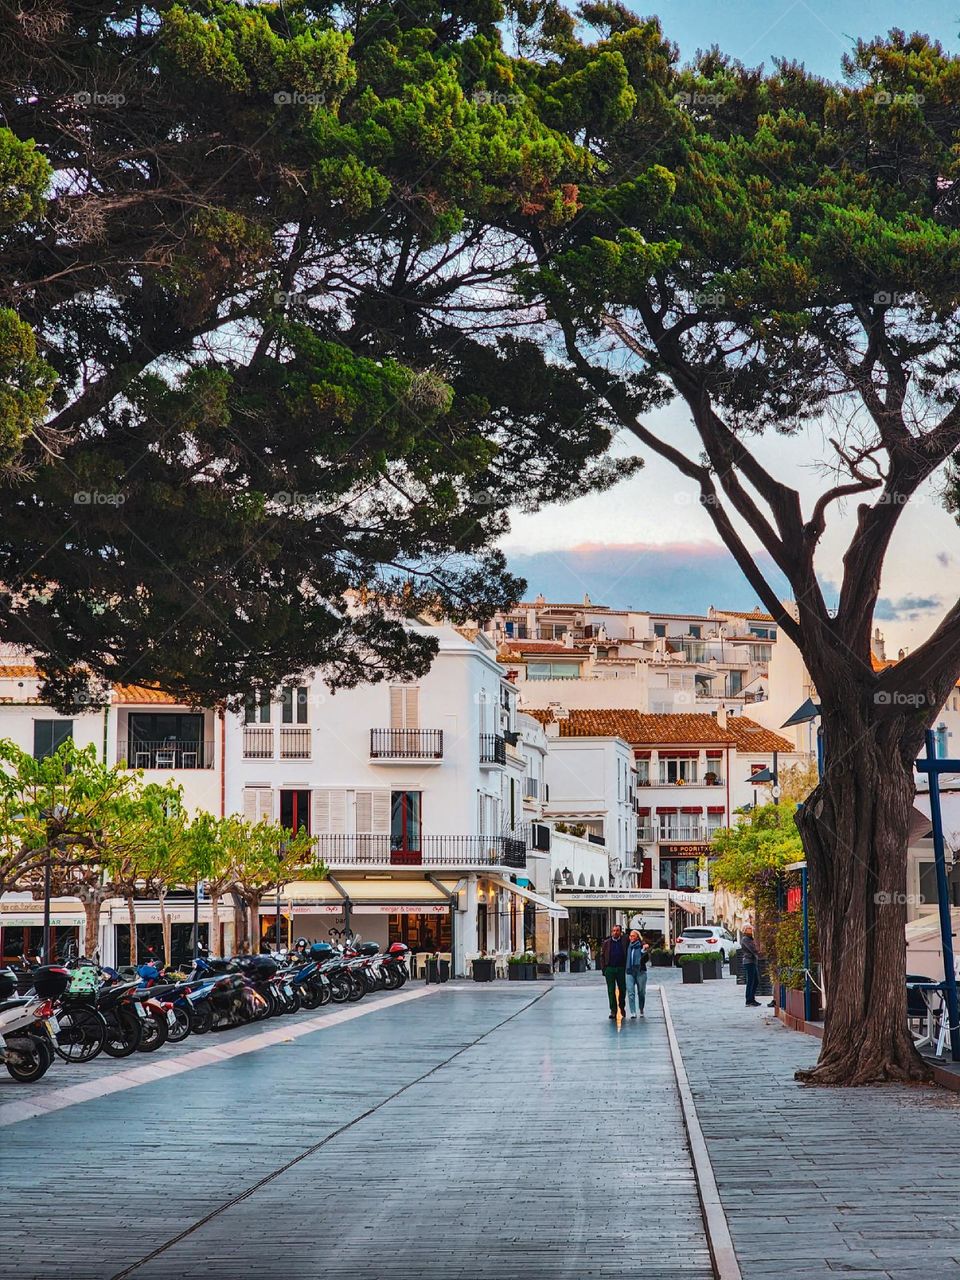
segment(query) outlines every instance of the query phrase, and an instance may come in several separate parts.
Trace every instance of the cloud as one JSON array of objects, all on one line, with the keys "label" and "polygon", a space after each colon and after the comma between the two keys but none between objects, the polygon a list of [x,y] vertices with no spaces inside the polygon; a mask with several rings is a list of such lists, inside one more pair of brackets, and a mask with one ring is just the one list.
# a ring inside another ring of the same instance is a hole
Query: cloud
[{"label": "cloud", "polygon": [[[613,544],[584,543],[568,548],[532,553],[508,553],[509,570],[528,580],[527,599],[542,593],[548,600],[579,601],[588,593],[592,602],[614,608],[702,613],[712,604],[725,608],[751,609],[760,604],[756,590],[748,583],[727,549],[707,540],[659,544],[642,542]],[[787,582],[764,553],[756,560],[780,599],[791,597]]]},{"label": "cloud", "polygon": [[924,615],[944,607],[943,597],[907,596],[894,600],[882,596],[878,601],[874,615],[875,619],[879,621],[900,620],[914,621]]}]

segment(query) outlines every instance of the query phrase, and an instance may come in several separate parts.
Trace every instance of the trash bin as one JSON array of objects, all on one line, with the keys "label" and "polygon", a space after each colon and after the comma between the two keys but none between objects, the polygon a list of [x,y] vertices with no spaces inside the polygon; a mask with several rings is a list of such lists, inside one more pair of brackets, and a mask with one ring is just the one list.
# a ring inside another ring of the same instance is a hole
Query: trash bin
[{"label": "trash bin", "polygon": [[437,979],[438,982],[443,983],[447,982],[450,977],[450,962],[443,960],[438,960],[438,969],[439,975]]}]

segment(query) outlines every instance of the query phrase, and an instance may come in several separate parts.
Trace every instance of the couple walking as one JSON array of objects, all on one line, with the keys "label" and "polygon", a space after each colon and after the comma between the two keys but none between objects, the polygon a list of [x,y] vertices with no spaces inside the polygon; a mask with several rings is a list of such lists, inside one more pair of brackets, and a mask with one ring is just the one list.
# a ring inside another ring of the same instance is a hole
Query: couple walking
[{"label": "couple walking", "polygon": [[607,986],[611,1020],[616,1020],[618,1009],[621,1016],[626,1016],[626,1001],[629,996],[630,1017],[644,1016],[645,997],[650,949],[649,944],[643,942],[638,929],[631,929],[628,937],[624,937],[622,927],[616,924],[601,946],[601,966]]}]

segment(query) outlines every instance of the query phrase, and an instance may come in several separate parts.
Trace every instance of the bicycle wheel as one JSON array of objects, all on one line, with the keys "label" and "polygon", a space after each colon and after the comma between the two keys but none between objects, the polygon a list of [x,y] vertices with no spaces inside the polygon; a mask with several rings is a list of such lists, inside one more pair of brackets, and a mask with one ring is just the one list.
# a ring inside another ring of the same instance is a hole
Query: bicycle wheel
[{"label": "bicycle wheel", "polygon": [[57,1014],[59,1026],[56,1038],[55,1052],[64,1060],[71,1062],[84,1062],[92,1060],[102,1051],[107,1034],[107,1024],[98,1011],[88,1006],[74,1005]]}]

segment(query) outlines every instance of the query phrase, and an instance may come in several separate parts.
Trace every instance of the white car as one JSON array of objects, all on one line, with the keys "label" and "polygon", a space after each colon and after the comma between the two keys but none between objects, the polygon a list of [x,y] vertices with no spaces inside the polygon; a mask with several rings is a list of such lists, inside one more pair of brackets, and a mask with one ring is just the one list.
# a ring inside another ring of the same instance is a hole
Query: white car
[{"label": "white car", "polygon": [[718,953],[723,961],[728,962],[731,955],[741,947],[736,938],[721,925],[686,927],[675,941],[674,952],[675,958],[684,955],[700,953]]}]

